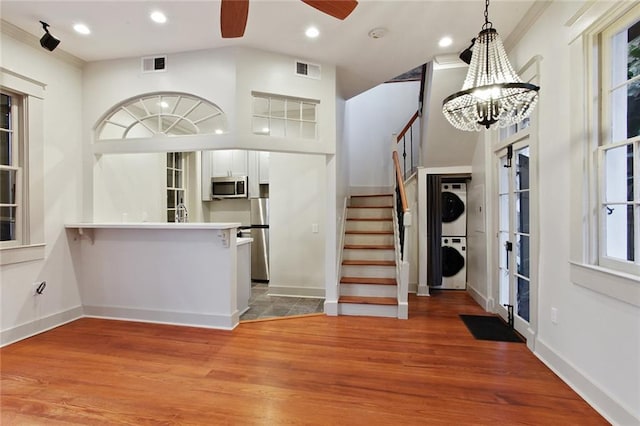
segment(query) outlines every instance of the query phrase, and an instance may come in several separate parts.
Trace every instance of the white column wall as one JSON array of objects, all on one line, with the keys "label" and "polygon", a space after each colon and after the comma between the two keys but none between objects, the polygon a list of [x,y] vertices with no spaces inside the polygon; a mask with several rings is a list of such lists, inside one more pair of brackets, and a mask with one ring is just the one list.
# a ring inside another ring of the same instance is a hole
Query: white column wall
[{"label": "white column wall", "polygon": [[[43,192],[45,259],[41,260],[0,266],[0,344],[3,345],[41,331],[82,315],[76,277],[73,270],[63,223],[79,219],[82,199],[81,163],[82,72],[78,65],[67,63],[43,49],[33,47],[4,34],[0,34],[2,48],[0,52],[2,66],[23,76],[46,84],[43,103],[44,162],[41,169],[31,169],[31,187],[40,187]],[[32,283],[46,280],[47,286],[44,293],[36,298],[33,294]],[[43,214],[37,210],[36,215]]]}]

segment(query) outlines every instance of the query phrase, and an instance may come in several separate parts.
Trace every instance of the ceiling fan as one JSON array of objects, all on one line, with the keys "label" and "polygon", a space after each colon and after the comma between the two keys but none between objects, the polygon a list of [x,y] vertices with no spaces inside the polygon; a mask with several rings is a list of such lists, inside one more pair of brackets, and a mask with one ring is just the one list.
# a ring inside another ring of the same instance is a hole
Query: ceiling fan
[{"label": "ceiling fan", "polygon": [[[220,21],[222,38],[235,38],[242,37],[244,33],[247,21],[249,5],[249,0],[221,0],[221,19]],[[343,20],[354,10],[358,3],[356,0],[300,0],[305,3],[324,13],[341,20]]]}]

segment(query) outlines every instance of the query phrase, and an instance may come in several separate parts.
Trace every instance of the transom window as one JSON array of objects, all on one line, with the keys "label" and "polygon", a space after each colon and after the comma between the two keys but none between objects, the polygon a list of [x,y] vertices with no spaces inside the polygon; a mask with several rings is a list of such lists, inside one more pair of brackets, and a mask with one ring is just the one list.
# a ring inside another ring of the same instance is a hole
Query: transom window
[{"label": "transom window", "polygon": [[601,265],[633,273],[640,273],[640,185],[639,179],[640,153],[640,8],[636,8],[603,32],[601,48],[602,54],[602,130],[603,138],[598,149],[599,187],[600,248],[599,253]]},{"label": "transom window", "polygon": [[318,100],[305,99],[253,92],[252,122],[253,134],[264,135],[278,137],[312,139],[317,139],[317,110]]},{"label": "transom window", "polygon": [[144,95],[128,100],[114,108],[101,120],[96,132],[98,140],[144,138],[149,138],[157,135],[174,136],[179,136],[199,134],[221,134],[228,131],[228,125],[226,116],[222,110],[214,104],[202,98],[187,94],[170,92]]}]

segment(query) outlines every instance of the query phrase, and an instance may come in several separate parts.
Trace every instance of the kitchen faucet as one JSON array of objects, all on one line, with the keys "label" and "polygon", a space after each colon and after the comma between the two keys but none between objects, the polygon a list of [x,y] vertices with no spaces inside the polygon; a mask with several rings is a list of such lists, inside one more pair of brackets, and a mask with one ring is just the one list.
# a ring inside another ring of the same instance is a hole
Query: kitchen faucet
[{"label": "kitchen faucet", "polygon": [[181,201],[176,207],[175,220],[176,223],[186,223],[188,218],[188,212],[185,204]]}]

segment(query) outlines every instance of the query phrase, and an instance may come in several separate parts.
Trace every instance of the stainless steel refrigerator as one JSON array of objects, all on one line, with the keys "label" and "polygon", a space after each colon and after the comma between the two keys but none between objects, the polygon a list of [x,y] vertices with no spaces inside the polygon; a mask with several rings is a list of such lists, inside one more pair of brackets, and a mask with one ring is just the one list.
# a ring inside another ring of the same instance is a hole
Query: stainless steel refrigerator
[{"label": "stainless steel refrigerator", "polygon": [[251,223],[249,228],[253,239],[251,257],[251,277],[252,281],[263,282],[269,282],[270,277],[269,268],[269,198],[255,198],[250,200],[251,205],[250,218]]}]

